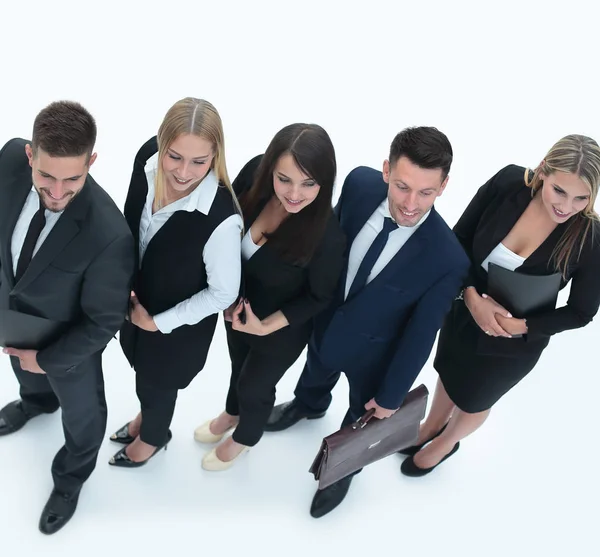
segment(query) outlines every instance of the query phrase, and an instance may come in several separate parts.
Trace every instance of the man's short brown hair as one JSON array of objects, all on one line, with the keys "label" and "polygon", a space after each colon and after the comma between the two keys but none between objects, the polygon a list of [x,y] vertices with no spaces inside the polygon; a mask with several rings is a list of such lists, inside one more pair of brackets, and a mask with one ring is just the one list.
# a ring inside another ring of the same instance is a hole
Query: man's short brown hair
[{"label": "man's short brown hair", "polygon": [[37,150],[41,149],[53,157],[76,157],[87,153],[88,159],[91,155],[96,141],[97,131],[95,120],[87,110],[77,102],[67,101],[56,101],[44,108],[36,117],[33,128],[32,146],[33,154],[37,156]]}]

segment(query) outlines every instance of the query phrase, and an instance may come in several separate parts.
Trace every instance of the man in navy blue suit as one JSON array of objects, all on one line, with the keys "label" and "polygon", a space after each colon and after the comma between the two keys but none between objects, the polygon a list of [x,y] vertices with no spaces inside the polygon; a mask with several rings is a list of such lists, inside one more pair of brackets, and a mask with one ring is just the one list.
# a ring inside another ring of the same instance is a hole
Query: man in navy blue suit
[{"label": "man in navy blue suit", "polygon": [[[468,271],[469,260],[451,230],[434,208],[434,201],[445,189],[453,156],[451,144],[444,134],[432,126],[403,129],[391,143],[389,159],[384,162],[383,173],[367,167],[356,167],[346,179],[335,211],[347,236],[347,264],[341,276],[337,295],[330,307],[315,320],[315,329],[309,345],[307,362],[296,388],[294,400],[274,407],[266,431],[280,431],[305,418],[322,418],[331,402],[331,392],[343,371],[349,380],[349,408],[342,425],[357,420],[367,409],[374,408],[376,419],[388,418],[398,409],[429,356],[438,331]],[[348,491],[353,474],[314,494],[310,513],[315,518],[325,515],[341,503]]]}]

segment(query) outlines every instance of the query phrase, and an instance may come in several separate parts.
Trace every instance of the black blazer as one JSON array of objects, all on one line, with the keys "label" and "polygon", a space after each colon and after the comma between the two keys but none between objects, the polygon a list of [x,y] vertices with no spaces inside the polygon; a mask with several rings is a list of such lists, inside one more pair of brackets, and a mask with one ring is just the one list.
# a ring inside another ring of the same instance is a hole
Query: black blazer
[{"label": "black blazer", "polygon": [[[312,329],[312,318],[328,306],[333,297],[344,262],[345,236],[332,210],[322,241],[308,264],[301,266],[284,261],[267,242],[247,261],[243,262],[242,293],[250,302],[254,313],[261,319],[279,310],[283,312],[287,319],[291,330],[300,329],[305,333]],[[263,156],[259,155],[248,162],[240,172],[232,184],[238,198],[252,186],[254,175]],[[249,230],[257,215],[244,215],[245,231]]]},{"label": "black blazer", "polygon": [[[454,231],[470,259],[472,264],[465,286],[474,285],[480,294],[487,291],[487,273],[480,265],[514,226],[532,199],[530,188],[525,185],[525,167],[510,165],[501,170],[480,188],[455,226]],[[572,279],[572,283],[567,305],[529,317],[527,322],[529,333],[520,339],[489,338],[482,331],[480,344],[494,345],[519,349],[519,345],[536,344],[538,350],[540,343],[546,345],[551,335],[566,330],[582,327],[589,323],[596,314],[600,305],[600,227],[595,223],[593,236],[586,239],[580,259],[573,258],[569,263],[567,275],[561,282],[561,290]],[[568,221],[559,225],[517,271],[535,276],[556,273],[551,262],[551,254],[568,225]]]},{"label": "black blazer", "polygon": [[14,228],[32,185],[32,174],[25,151],[26,139],[12,139],[0,150],[0,183],[2,202],[0,206],[0,307],[67,323],[68,329],[58,340],[38,352],[37,359],[40,366],[48,375],[61,375],[75,370],[91,356],[104,348],[118,330],[126,315],[134,263],[133,238],[122,214],[108,194],[88,175],[82,189],[68,206],[35,256],[19,282],[15,283],[11,250],[11,241]]}]

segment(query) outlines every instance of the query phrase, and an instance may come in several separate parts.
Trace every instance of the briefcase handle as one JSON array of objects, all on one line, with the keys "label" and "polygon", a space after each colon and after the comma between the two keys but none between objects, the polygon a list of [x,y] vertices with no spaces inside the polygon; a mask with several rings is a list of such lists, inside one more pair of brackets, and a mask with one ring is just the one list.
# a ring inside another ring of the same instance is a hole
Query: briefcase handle
[{"label": "briefcase handle", "polygon": [[372,417],[375,415],[375,409],[371,408],[362,416],[356,421],[352,423],[352,429],[355,430],[364,428]]}]

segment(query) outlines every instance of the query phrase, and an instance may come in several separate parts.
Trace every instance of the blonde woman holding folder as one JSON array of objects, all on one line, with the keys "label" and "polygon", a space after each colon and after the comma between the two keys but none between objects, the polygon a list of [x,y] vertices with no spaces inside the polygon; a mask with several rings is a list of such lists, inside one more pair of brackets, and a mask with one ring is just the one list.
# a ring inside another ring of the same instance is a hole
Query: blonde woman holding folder
[{"label": "blonde woman holding folder", "polygon": [[[401,452],[411,456],[402,463],[401,472],[409,476],[424,476],[458,450],[460,441],[480,427],[489,415],[492,406],[531,371],[554,334],[587,325],[597,313],[600,303],[600,221],[593,208],[600,182],[600,148],[593,139],[579,135],[569,135],[557,141],[534,171],[512,164],[500,171],[481,187],[455,226],[454,231],[472,262],[471,271],[441,330],[434,365],[439,377],[431,410],[420,429],[419,444]],[[566,306],[535,313],[524,318],[514,317],[488,293],[488,271],[490,264],[528,275],[549,275],[560,272],[560,289],[571,281],[570,295]]]}]

